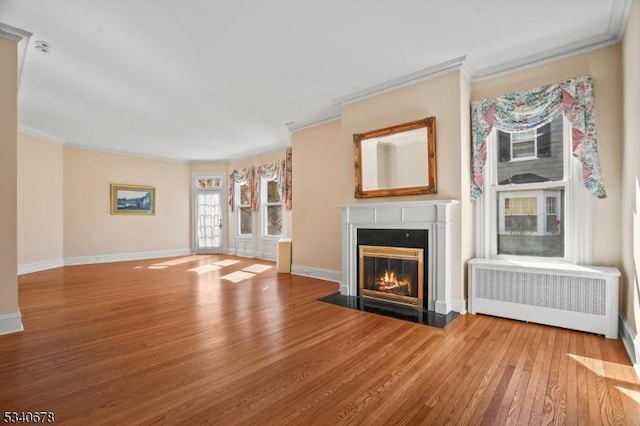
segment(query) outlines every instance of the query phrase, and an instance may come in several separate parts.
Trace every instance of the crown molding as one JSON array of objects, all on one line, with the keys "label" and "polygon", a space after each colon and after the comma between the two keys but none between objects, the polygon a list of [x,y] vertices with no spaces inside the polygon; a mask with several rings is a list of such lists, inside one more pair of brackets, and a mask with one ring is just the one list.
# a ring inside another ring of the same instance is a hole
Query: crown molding
[{"label": "crown molding", "polygon": [[452,71],[463,69],[466,60],[466,56],[460,56],[460,57],[398,77],[360,90],[332,100],[335,103],[342,106],[352,103],[386,92],[390,91],[422,81],[434,78]]},{"label": "crown molding", "polygon": [[287,127],[290,133],[300,130],[335,121],[340,120],[342,116],[340,111],[333,111],[330,113],[320,114],[307,120],[299,122],[295,122],[287,125]]},{"label": "crown molding", "polygon": [[70,148],[104,153],[145,159],[168,162],[185,164],[189,164],[189,160],[177,159],[165,157],[147,155],[115,150],[107,149],[76,144],[70,143],[65,143],[64,146]]},{"label": "crown molding", "polygon": [[0,22],[0,37],[9,39],[17,43],[19,43],[24,40],[28,40],[32,35],[32,33]]},{"label": "crown molding", "polygon": [[622,41],[629,15],[633,0],[614,0],[612,7],[609,24],[609,34],[615,37],[618,41]]},{"label": "crown molding", "polygon": [[485,68],[471,73],[471,81],[478,81],[552,62],[601,48],[613,45],[621,41],[623,36],[633,0],[614,0],[612,6],[609,22],[608,31],[603,34],[564,45],[555,49],[532,55],[508,62]]},{"label": "crown molding", "polygon": [[13,41],[17,43],[18,65],[17,76],[18,74],[18,89],[20,86],[20,82],[28,45],[32,33],[0,22],[0,38],[5,38]]},{"label": "crown molding", "polygon": [[607,34],[568,44],[552,50],[511,61],[482,69],[472,74],[472,81],[480,81],[545,64],[612,45],[618,43],[618,39]]},{"label": "crown molding", "polygon": [[18,131],[25,134],[35,137],[47,140],[49,142],[55,143],[60,145],[64,145],[67,143],[62,139],[54,136],[45,132],[40,131],[24,125],[18,124]]},{"label": "crown molding", "polygon": [[272,146],[269,148],[262,149],[258,148],[253,150],[248,150],[230,157],[224,160],[220,160],[228,163],[237,162],[248,160],[264,156],[285,150],[290,147],[290,143],[277,146]]}]

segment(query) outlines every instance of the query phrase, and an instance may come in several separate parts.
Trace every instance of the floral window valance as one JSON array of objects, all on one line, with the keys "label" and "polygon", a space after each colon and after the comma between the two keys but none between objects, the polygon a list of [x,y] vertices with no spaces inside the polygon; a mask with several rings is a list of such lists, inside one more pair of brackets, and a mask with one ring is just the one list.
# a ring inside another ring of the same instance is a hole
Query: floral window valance
[{"label": "floral window valance", "polygon": [[550,122],[560,113],[564,113],[572,126],[572,153],[582,163],[584,184],[597,198],[606,198],[606,193],[601,174],[597,147],[593,82],[591,76],[582,76],[556,84],[545,86],[522,92],[514,93],[491,99],[486,99],[472,103],[472,139],[473,161],[473,179],[471,185],[471,195],[474,200],[479,198],[483,191],[483,176],[487,153],[487,138],[494,127],[509,132],[533,129]]},{"label": "floral window valance", "polygon": [[253,211],[258,210],[260,202],[260,181],[261,177],[274,180],[278,182],[279,190],[283,204],[288,210],[292,210],[292,149],[288,148],[286,152],[286,156],[284,160],[273,161],[257,167],[251,167],[234,170],[230,175],[228,194],[228,204],[233,211],[234,205],[234,197],[235,183],[246,184],[251,188],[251,207]]},{"label": "floral window valance", "polygon": [[[237,169],[232,171],[229,178],[228,197],[228,204],[233,212],[234,206],[234,192],[236,183],[241,184],[246,184],[252,189],[255,178],[255,167],[249,167],[247,168]],[[253,205],[253,193],[252,195],[252,207]]]}]

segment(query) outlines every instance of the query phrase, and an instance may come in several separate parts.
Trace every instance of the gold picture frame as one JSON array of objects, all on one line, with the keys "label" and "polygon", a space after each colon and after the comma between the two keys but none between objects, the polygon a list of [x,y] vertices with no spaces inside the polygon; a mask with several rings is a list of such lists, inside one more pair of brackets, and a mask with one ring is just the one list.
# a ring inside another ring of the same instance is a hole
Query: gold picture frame
[{"label": "gold picture frame", "polygon": [[423,119],[353,135],[355,147],[355,198],[384,197],[437,193],[436,150],[436,122],[435,117],[428,117]]},{"label": "gold picture frame", "polygon": [[110,184],[111,215],[155,215],[155,202],[156,200],[155,187],[151,186],[124,184]]}]

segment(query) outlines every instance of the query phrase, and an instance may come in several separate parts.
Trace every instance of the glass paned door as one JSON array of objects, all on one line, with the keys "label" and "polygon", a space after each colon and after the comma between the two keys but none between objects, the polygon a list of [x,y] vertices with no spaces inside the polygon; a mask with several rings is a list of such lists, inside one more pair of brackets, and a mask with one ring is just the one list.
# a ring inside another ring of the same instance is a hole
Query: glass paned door
[{"label": "glass paned door", "polygon": [[222,192],[218,190],[198,190],[196,193],[196,228],[195,232],[196,248],[198,252],[216,253],[221,252],[223,244],[222,236],[223,236],[222,196]]}]

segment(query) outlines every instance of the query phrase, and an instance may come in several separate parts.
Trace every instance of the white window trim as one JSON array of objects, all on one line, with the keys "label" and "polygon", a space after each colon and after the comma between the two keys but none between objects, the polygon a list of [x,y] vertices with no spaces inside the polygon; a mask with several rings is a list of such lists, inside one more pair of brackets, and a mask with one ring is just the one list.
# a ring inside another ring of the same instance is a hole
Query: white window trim
[{"label": "white window trim", "polygon": [[[563,120],[563,139],[564,171],[567,178],[560,182],[546,182],[527,184],[500,185],[500,191],[538,189],[564,187],[565,191],[564,215],[565,247],[565,258],[554,258],[527,256],[497,255],[498,217],[498,203],[488,201],[497,199],[497,138],[497,130],[494,128],[487,140],[487,158],[484,177],[485,186],[483,194],[475,204],[476,228],[476,251],[479,257],[486,258],[521,260],[549,262],[559,262],[588,265],[592,263],[593,249],[593,197],[584,186],[582,175],[582,166],[571,152],[571,125],[565,116]],[[570,183],[568,176],[572,178]]]},{"label": "white window trim", "polygon": [[252,239],[255,229],[255,224],[253,218],[253,211],[252,214],[251,224],[252,226],[252,232],[249,234],[245,234],[241,233],[241,207],[251,207],[251,200],[248,205],[243,205],[240,203],[241,199],[241,185],[247,185],[248,183],[243,183],[235,182],[234,193],[234,202],[235,212],[234,216],[235,224],[235,234],[236,238],[241,239]]},{"label": "white window trim", "polygon": [[[262,175],[260,184],[261,186],[260,214],[261,220],[261,237],[264,239],[269,239],[278,240],[284,237],[286,232],[286,216],[284,206],[282,200],[278,203],[267,203],[267,182],[271,181],[275,181],[275,178],[268,179]],[[282,210],[281,219],[282,217],[282,232],[278,235],[271,235],[267,234],[268,224],[268,206],[277,206],[278,204]]]}]

